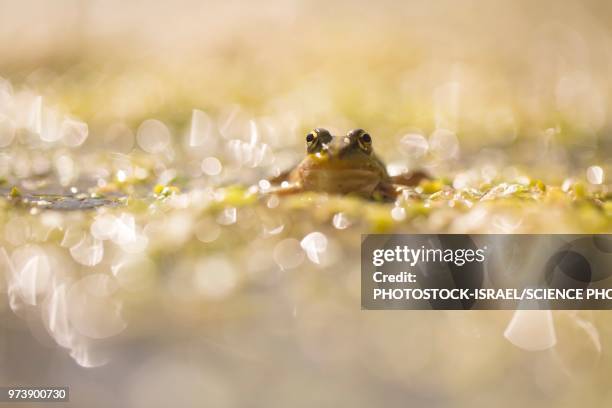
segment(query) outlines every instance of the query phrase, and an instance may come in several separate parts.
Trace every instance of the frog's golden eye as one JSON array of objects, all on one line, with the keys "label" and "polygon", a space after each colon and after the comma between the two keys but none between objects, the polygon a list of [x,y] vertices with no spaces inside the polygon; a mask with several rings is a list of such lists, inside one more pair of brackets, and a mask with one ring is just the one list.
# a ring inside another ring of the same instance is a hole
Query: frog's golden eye
[{"label": "frog's golden eye", "polygon": [[314,135],[315,133],[317,138],[321,143],[326,144],[330,143],[331,142],[333,138],[329,131],[323,128],[315,128],[313,131]]},{"label": "frog's golden eye", "polygon": [[319,134],[316,129],[306,135],[306,142],[307,152],[310,153],[315,153],[321,150],[321,139]]},{"label": "frog's golden eye", "polygon": [[316,153],[320,152],[331,142],[333,138],[330,133],[330,132],[325,129],[321,128],[316,128],[306,135],[307,153]]},{"label": "frog's golden eye", "polygon": [[367,133],[363,132],[358,136],[357,140],[359,146],[364,152],[369,153],[372,151],[372,139],[370,135]]}]

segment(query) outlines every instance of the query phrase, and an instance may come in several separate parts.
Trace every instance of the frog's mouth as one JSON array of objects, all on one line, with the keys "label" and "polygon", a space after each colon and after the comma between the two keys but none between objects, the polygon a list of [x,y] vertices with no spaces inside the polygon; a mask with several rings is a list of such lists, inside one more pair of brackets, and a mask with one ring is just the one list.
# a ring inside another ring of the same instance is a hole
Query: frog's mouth
[{"label": "frog's mouth", "polygon": [[348,193],[371,194],[377,186],[381,179],[380,174],[374,171],[366,169],[334,167],[335,168],[317,169],[309,169],[302,172],[302,181],[305,189],[315,191],[323,191],[333,193],[347,194]]}]

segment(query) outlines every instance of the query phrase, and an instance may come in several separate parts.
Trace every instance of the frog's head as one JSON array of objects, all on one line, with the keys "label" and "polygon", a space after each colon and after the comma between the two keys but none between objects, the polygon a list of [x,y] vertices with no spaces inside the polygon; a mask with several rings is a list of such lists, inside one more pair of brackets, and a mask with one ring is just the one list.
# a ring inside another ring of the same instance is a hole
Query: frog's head
[{"label": "frog's head", "polygon": [[333,136],[325,129],[321,128],[317,128],[306,134],[306,141],[307,153],[313,155],[322,160],[336,161],[336,159],[341,161],[354,160],[369,160],[373,153],[372,138],[367,132],[362,129],[355,129],[348,132],[346,136]]},{"label": "frog's head", "polygon": [[332,136],[329,131],[318,127],[306,135],[307,156],[299,166],[301,180],[308,189],[335,192],[369,192],[382,180],[388,177],[384,165],[373,152],[371,135],[362,129],[353,129],[344,136]]},{"label": "frog's head", "polygon": [[327,150],[327,146],[332,142],[334,138],[327,129],[320,128],[316,128],[309,132],[306,136],[306,145],[308,154],[315,154],[324,152]]}]

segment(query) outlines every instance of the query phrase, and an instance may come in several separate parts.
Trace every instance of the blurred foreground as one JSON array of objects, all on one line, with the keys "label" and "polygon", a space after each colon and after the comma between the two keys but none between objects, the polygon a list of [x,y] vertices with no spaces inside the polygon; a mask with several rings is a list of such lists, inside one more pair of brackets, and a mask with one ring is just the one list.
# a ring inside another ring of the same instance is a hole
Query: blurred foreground
[{"label": "blurred foreground", "polygon": [[[68,1],[0,3],[0,150],[0,269],[6,279],[0,279],[0,385],[70,385],[72,406],[102,407],[231,406],[508,406],[607,406],[611,401],[608,376],[612,365],[612,336],[609,312],[366,312],[360,310],[359,246],[362,232],[612,233],[612,84],[608,76],[612,65],[612,8],[606,1],[518,2],[491,1],[391,2],[268,2],[256,6],[237,2],[168,2]],[[341,134],[354,127],[367,128],[391,173],[423,167],[436,177],[388,204],[311,193],[282,198],[266,195],[267,179],[303,158],[305,131],[319,125]]]}]

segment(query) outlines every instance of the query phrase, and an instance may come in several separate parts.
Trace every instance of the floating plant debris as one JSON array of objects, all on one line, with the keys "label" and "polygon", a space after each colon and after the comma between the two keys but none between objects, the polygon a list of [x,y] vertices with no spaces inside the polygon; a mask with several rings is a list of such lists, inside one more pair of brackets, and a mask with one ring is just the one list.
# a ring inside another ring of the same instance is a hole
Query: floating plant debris
[{"label": "floating plant debris", "polygon": [[[272,1],[268,2],[103,2],[58,0],[53,2],[4,2],[0,9],[0,234],[0,385],[68,385],[73,406],[161,407],[174,406],[439,406],[514,405],[610,406],[611,317],[599,311],[392,312],[373,313],[360,310],[360,243],[364,233],[612,233],[612,165],[611,10],[605,1],[405,2]],[[341,136],[354,127],[367,129],[391,176],[418,169],[432,176],[388,202],[310,192],[278,196],[271,181],[305,157],[305,135],[316,126]]]}]

